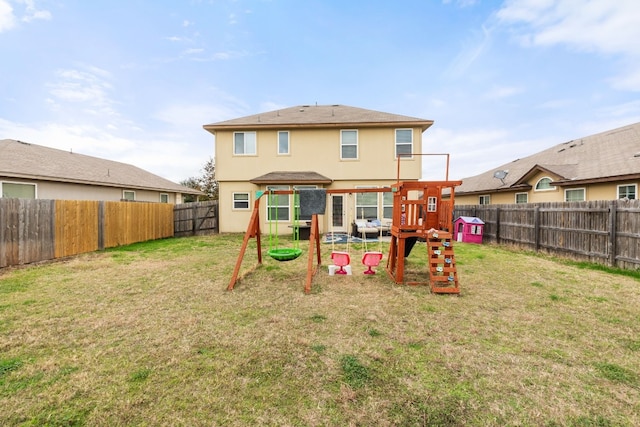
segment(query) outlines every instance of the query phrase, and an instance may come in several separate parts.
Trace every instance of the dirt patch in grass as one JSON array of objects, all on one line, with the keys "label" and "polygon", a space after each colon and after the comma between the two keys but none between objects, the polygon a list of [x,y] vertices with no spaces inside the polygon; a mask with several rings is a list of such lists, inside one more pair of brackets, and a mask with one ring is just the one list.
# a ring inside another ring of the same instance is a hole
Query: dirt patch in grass
[{"label": "dirt patch in grass", "polygon": [[[312,294],[303,294],[308,253],[291,262],[277,262],[265,256],[263,265],[256,268],[255,244],[251,243],[235,291],[225,291],[243,238],[240,234],[207,237],[170,239],[87,255],[57,263],[0,271],[0,407],[0,424],[5,425],[347,425],[623,425],[640,425],[640,345],[640,287],[637,278],[561,263],[542,256],[507,251],[493,246],[455,245],[462,292],[460,297],[430,294],[428,287],[397,286],[383,272],[367,277],[358,261],[362,248],[352,244],[353,276],[329,276],[325,265],[314,279]],[[407,261],[413,275],[426,275],[425,253],[416,247]],[[330,245],[322,245],[323,259],[329,263]]]}]

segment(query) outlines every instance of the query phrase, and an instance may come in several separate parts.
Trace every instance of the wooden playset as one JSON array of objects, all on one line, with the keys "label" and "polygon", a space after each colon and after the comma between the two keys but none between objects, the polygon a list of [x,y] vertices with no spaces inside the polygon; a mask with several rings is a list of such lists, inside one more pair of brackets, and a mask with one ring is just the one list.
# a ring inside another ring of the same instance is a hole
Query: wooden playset
[{"label": "wooden playset", "polygon": [[[317,192],[323,197],[332,194],[346,194],[372,192],[393,192],[393,216],[390,231],[391,236],[386,268],[389,277],[397,284],[429,284],[433,293],[459,294],[460,291],[453,246],[453,212],[455,187],[461,185],[461,181],[448,181],[448,160],[447,162],[447,179],[443,181],[398,181],[389,188],[301,190],[280,190],[257,194],[252,214],[232,276],[227,289],[232,290],[237,282],[242,262],[250,239],[256,238],[258,264],[262,264],[262,255],[260,221],[260,199],[266,195],[294,195],[294,199],[300,192]],[[306,281],[304,289],[307,294],[311,291],[313,278],[322,264],[318,215],[324,215],[324,205],[321,210],[312,212],[311,219]],[[405,280],[405,259],[417,241],[426,243],[428,260],[428,273],[422,276],[426,280]],[[288,261],[298,258],[302,252],[298,247],[298,237],[294,227],[293,248],[279,248],[271,229],[269,234],[270,246],[267,254],[274,259],[280,261]],[[332,250],[331,258],[334,264],[331,273],[339,275],[350,273],[350,252]],[[361,263],[368,267],[364,274],[375,274],[374,268],[382,261],[382,251],[364,251]],[[304,207],[301,198],[300,207]]]}]

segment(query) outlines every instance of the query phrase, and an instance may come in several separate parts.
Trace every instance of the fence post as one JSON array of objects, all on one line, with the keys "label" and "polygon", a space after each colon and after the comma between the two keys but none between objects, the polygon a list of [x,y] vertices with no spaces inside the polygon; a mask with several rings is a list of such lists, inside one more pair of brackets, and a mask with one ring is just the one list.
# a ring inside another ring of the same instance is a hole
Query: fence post
[{"label": "fence post", "polygon": [[194,202],[192,208],[192,236],[195,236],[197,231],[197,226],[196,221],[197,223],[198,203],[200,202]]},{"label": "fence post", "polygon": [[98,224],[98,250],[104,250],[105,248],[105,201],[98,201],[98,216],[97,220]]},{"label": "fence post", "polygon": [[534,247],[536,252],[540,251],[539,250],[540,242],[540,225],[539,206],[537,205],[535,206],[534,207],[534,215],[533,219],[534,223]]},{"label": "fence post", "polygon": [[500,242],[500,208],[498,207],[496,207],[496,243],[499,244]]},{"label": "fence post", "polygon": [[617,201],[612,201],[609,206],[609,246],[609,261],[610,265],[615,267],[616,263],[617,243],[616,245],[617,219]]}]

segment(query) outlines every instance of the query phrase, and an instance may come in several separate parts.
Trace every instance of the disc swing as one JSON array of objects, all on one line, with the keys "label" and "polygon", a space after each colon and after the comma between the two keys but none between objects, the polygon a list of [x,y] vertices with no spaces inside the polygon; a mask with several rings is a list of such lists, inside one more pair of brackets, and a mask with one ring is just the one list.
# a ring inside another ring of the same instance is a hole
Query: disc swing
[{"label": "disc swing", "polygon": [[[364,274],[371,275],[376,274],[372,267],[377,267],[381,261],[383,257],[382,248],[382,227],[380,227],[379,244],[379,251],[368,251],[367,244],[367,239],[366,232],[362,232],[363,238],[363,248],[362,263],[369,268],[363,272]],[[364,219],[364,210],[363,208],[362,213]]]},{"label": "disc swing", "polygon": [[[288,261],[296,259],[302,254],[302,250],[299,247],[299,219],[294,208],[294,213],[293,228],[294,232],[292,248],[283,248],[279,247],[278,222],[278,207],[279,203],[275,203],[275,208],[273,211],[274,199],[274,195],[276,198],[280,195],[275,195],[270,189],[269,196],[269,205],[268,209],[269,213],[269,249],[267,253],[270,257],[278,261]],[[275,235],[273,231],[274,216],[275,218]],[[296,194],[294,191],[294,207]]]}]

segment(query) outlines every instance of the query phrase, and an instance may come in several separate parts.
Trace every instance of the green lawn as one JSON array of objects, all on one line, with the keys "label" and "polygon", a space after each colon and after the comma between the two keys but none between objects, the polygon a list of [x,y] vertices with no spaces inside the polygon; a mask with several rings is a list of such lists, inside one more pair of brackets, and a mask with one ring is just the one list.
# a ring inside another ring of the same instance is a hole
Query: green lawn
[{"label": "green lawn", "polygon": [[[363,276],[364,266],[357,264],[363,249],[351,244],[354,276],[328,276],[325,265],[315,278],[311,295],[303,294],[308,248],[302,241],[303,256],[291,262],[277,262],[265,256],[264,265],[254,270],[256,251],[252,240],[242,269],[243,277],[232,293],[226,290],[242,240],[242,234],[172,239],[133,245],[48,264],[0,271],[0,425],[75,425],[108,426],[132,425],[209,426],[465,426],[640,426],[640,273],[623,274],[491,246],[455,244],[462,295],[432,295],[427,287],[395,286],[382,270],[375,276]],[[426,248],[416,247],[407,261],[410,274],[426,274]],[[322,244],[323,260],[328,265],[331,245]]]}]

